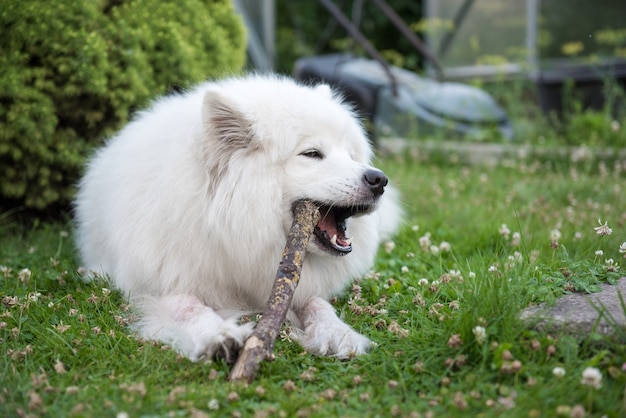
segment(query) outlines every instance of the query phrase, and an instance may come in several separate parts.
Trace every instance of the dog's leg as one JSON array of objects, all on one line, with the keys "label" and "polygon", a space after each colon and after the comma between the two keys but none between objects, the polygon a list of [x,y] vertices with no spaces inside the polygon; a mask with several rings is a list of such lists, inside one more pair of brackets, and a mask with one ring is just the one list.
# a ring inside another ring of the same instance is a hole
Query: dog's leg
[{"label": "dog's leg", "polygon": [[293,311],[301,322],[304,329],[303,333],[295,335],[296,339],[309,351],[315,354],[333,356],[342,359],[346,359],[353,356],[366,353],[373,344],[370,340],[355,331],[338,318],[332,305],[324,299],[316,297],[311,299],[302,307]]},{"label": "dog's leg", "polygon": [[225,320],[194,296],[182,295],[172,296],[143,298],[135,303],[140,311],[140,321],[136,324],[136,328],[143,338],[160,340],[172,345],[177,351],[195,361],[203,359],[210,360],[216,357],[224,358],[228,362],[234,362],[241,347],[245,340],[250,334],[253,328],[252,324],[239,325],[233,320]]}]

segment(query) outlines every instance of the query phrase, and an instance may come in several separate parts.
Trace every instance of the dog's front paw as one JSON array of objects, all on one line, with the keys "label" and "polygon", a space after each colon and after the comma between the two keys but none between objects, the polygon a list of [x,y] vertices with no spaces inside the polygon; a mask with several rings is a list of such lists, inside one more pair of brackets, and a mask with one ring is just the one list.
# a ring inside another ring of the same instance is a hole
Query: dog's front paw
[{"label": "dog's front paw", "polygon": [[342,322],[333,324],[323,323],[317,323],[309,325],[300,335],[295,335],[296,339],[300,342],[307,351],[317,355],[332,356],[341,359],[347,359],[358,355],[367,353],[373,344],[369,339],[358,333]]},{"label": "dog's front paw", "polygon": [[209,360],[219,358],[223,358],[226,362],[230,364],[235,362],[238,354],[246,339],[252,332],[254,324],[250,323],[239,325],[233,321],[225,321],[216,329],[209,329],[203,334],[195,336],[195,346],[193,350],[189,355],[190,359],[194,361],[203,360]]}]

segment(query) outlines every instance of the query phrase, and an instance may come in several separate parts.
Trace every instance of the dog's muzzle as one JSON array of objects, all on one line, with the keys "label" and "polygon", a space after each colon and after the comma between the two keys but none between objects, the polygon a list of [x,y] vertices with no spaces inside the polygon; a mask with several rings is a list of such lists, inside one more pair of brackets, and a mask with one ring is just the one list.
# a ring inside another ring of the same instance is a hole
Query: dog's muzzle
[{"label": "dog's muzzle", "polygon": [[375,209],[378,199],[384,192],[385,187],[388,183],[388,179],[382,171],[370,168],[363,173],[362,179],[365,189],[362,200],[357,203],[349,205],[345,205],[330,203],[318,203],[320,214],[320,220],[314,230],[314,234],[317,239],[318,246],[330,253],[334,255],[346,255],[352,251],[352,238],[347,236],[346,231],[347,227],[346,223],[347,219],[353,216],[363,215],[371,212]]}]

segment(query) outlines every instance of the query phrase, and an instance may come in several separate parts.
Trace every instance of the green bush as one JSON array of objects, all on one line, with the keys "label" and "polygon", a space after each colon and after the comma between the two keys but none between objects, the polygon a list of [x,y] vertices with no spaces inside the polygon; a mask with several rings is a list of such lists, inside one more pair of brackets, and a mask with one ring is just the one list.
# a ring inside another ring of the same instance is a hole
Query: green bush
[{"label": "green bush", "polygon": [[239,70],[245,62],[245,35],[243,27],[229,0],[181,0],[175,1],[153,0],[0,0],[0,144],[0,210],[18,206],[38,210],[67,206],[88,152],[127,121],[132,112],[143,107],[155,96],[196,83],[204,79]]}]

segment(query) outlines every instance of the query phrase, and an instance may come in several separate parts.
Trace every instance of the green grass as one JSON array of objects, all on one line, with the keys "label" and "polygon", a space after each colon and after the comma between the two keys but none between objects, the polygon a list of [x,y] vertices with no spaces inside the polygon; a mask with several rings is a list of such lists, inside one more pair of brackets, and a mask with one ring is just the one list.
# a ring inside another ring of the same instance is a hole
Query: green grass
[{"label": "green grass", "polygon": [[[465,166],[442,154],[435,160],[418,161],[407,156],[384,159],[379,163],[402,190],[407,222],[392,243],[383,245],[374,270],[333,303],[346,322],[379,344],[371,353],[346,362],[312,356],[286,337],[277,342],[275,362],[263,364],[256,382],[247,387],[230,384],[226,379],[229,369],[225,363],[192,363],[161,344],[135,339],[127,326],[133,312],[107,283],[83,283],[68,223],[24,225],[4,220],[0,227],[0,399],[0,416],[115,416],[125,411],[130,416],[275,416],[280,417],[303,416],[481,416],[534,417],[569,416],[584,407],[587,416],[626,416],[624,393],[626,382],[626,334],[618,329],[612,338],[592,334],[578,337],[537,331],[517,318],[522,308],[545,301],[551,303],[565,292],[597,291],[599,283],[614,283],[621,275],[607,270],[605,259],[625,263],[619,247],[626,239],[625,162],[600,168],[595,164],[510,160],[498,167]],[[589,366],[598,368],[604,377],[599,390],[580,384],[582,371]],[[599,218],[613,229],[611,236],[596,235]],[[485,340],[479,344],[472,331],[478,326],[485,328]],[[554,367],[562,367],[567,373],[559,378],[553,374]]]}]

